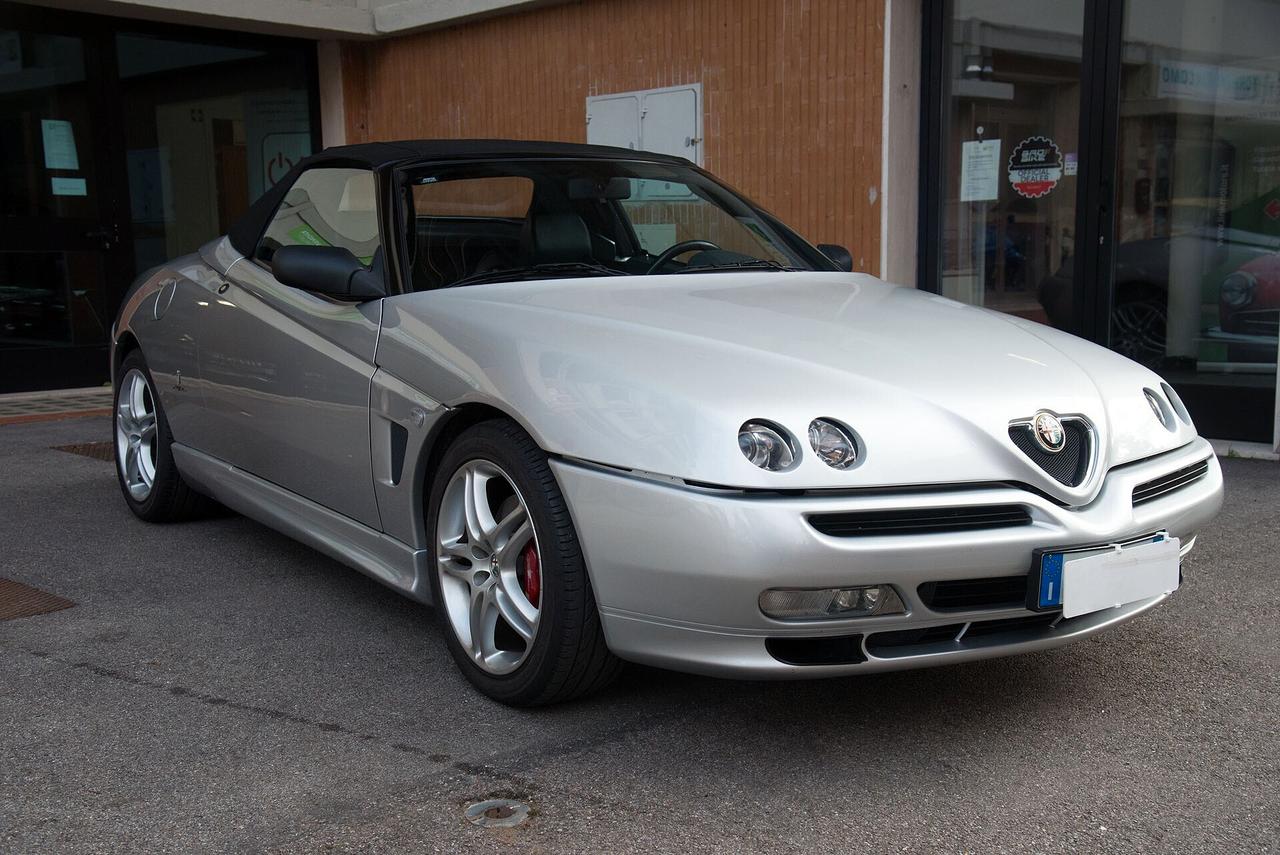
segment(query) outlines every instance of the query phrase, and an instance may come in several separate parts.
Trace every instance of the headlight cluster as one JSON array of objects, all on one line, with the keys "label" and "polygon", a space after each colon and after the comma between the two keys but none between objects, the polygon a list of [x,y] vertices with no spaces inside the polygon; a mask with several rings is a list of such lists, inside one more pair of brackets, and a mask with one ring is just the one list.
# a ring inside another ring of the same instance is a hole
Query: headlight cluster
[{"label": "headlight cluster", "polygon": [[[794,467],[800,456],[798,445],[793,437],[781,425],[763,420],[751,420],[741,426],[738,436],[739,449],[752,464],[768,471],[784,471]],[[853,432],[841,423],[827,418],[813,419],[808,428],[810,445],[817,457],[833,469],[846,470],[859,461],[859,448]]]},{"label": "headlight cluster", "polygon": [[1223,304],[1232,308],[1241,308],[1252,302],[1256,286],[1256,280],[1253,275],[1245,271],[1235,271],[1227,276],[1223,281],[1220,287],[1220,296]]},{"label": "headlight cluster", "polygon": [[1177,430],[1176,418],[1189,426],[1193,423],[1186,407],[1174,389],[1167,383],[1161,382],[1160,387],[1162,394],[1150,388],[1144,388],[1143,393],[1148,403],[1156,417],[1164,427],[1171,431]]},{"label": "headlight cluster", "polygon": [[740,429],[738,437],[739,448],[747,459],[756,466],[771,471],[781,471],[791,468],[796,458],[796,450],[790,436],[780,427],[764,421],[752,421],[744,424]]}]

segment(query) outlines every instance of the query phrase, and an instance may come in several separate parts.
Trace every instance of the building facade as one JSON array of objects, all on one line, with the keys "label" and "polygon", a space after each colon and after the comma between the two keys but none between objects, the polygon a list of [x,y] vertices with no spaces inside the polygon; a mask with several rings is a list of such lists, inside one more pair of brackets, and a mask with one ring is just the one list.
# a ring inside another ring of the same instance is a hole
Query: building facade
[{"label": "building facade", "polygon": [[214,237],[293,161],[322,145],[410,137],[516,137],[597,142],[680,154],[708,168],[815,241],[845,244],[858,270],[1086,336],[1154,367],[1175,384],[1206,436],[1279,448],[1276,363],[1280,283],[1280,0],[583,0],[576,2],[230,0],[60,0],[57,8],[0,2],[0,151],[5,227],[0,238],[0,391],[96,383],[105,379],[105,336],[125,288],[137,272]]}]

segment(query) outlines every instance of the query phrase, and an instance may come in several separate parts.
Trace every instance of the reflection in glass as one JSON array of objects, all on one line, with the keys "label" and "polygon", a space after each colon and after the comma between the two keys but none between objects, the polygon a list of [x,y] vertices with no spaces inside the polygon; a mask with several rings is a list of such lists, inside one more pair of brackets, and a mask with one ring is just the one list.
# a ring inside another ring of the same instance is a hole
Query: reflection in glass
[{"label": "reflection in glass", "polygon": [[146,268],[194,250],[226,230],[254,200],[311,150],[310,104],[305,63],[301,51],[269,51],[124,33],[115,36],[124,107],[129,191],[137,269]]},{"label": "reflection in glass", "polygon": [[1115,273],[1110,336],[1111,347],[1164,373],[1180,389],[1203,432],[1222,437],[1271,441],[1280,307],[1280,98],[1280,1],[1236,0],[1214,3],[1133,0],[1126,4],[1117,161]]}]

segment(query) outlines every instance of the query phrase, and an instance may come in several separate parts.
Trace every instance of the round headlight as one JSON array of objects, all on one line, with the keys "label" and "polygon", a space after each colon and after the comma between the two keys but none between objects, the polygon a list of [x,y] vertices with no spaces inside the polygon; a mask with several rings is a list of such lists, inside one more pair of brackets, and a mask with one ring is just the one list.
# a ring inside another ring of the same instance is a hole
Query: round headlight
[{"label": "round headlight", "polygon": [[1161,388],[1178,417],[1187,425],[1192,425],[1191,415],[1177,393],[1168,383],[1162,383]]},{"label": "round headlight", "polygon": [[1220,287],[1220,296],[1223,304],[1232,308],[1240,308],[1252,302],[1256,285],[1256,278],[1246,271],[1237,271],[1228,275],[1223,281]]},{"label": "round headlight", "polygon": [[793,444],[785,430],[778,426],[764,421],[750,421],[741,426],[738,436],[739,448],[748,461],[761,468],[770,471],[781,471],[790,468],[796,460],[796,454]]},{"label": "round headlight", "polygon": [[1166,429],[1173,430],[1177,427],[1174,422],[1174,415],[1171,408],[1157,393],[1150,389],[1144,389],[1144,394],[1148,403],[1156,417]]},{"label": "round headlight", "polygon": [[808,430],[810,444],[817,456],[828,465],[836,469],[843,470],[852,467],[858,460],[858,450],[851,431],[835,421],[823,418],[812,420]]}]

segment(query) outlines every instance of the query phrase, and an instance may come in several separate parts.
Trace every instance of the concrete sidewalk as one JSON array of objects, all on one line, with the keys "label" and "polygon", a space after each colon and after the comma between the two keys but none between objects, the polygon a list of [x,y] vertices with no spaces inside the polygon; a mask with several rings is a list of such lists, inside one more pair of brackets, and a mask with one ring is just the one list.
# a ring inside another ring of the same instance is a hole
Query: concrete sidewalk
[{"label": "concrete sidewalk", "polygon": [[0,394],[0,426],[6,425],[93,415],[109,415],[113,401],[113,392],[110,386],[74,389]]},{"label": "concrete sidewalk", "polygon": [[[632,668],[612,690],[581,703],[531,712],[508,710],[477,695],[456,671],[428,610],[259,525],[235,516],[173,526],[149,526],[130,516],[107,462],[51,449],[108,439],[107,417],[0,427],[0,574],[70,599],[75,607],[0,624],[0,852],[777,852],[1273,852],[1280,835],[1280,599],[1274,537],[1280,510],[1280,467],[1260,461],[1225,460],[1227,505],[1186,563],[1186,585],[1167,605],[1106,634],[1042,654],[920,671],[807,683],[741,683]],[[536,815],[517,829],[481,829],[463,818],[466,805],[496,794],[531,802]]]}]

